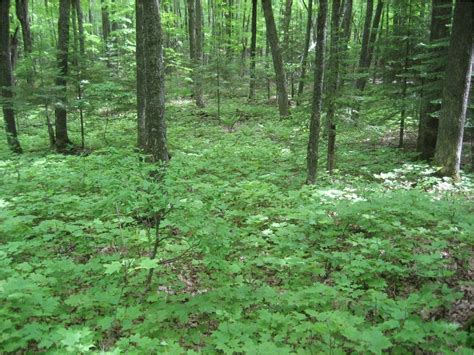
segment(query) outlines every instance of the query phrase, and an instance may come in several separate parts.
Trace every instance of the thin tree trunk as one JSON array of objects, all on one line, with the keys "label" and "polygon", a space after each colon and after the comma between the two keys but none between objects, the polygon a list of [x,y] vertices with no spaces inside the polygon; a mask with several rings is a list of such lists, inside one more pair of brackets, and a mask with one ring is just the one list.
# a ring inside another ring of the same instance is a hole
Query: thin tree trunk
[{"label": "thin tree trunk", "polygon": [[251,30],[251,35],[250,58],[250,83],[249,96],[249,100],[255,100],[256,73],[256,51],[257,29],[257,16],[258,0],[252,0],[252,7]]},{"label": "thin tree trunk", "polygon": [[146,97],[146,75],[144,45],[143,11],[143,1],[135,0],[136,28],[136,59],[137,81],[137,145],[139,149],[146,149],[146,121],[145,117]]},{"label": "thin tree trunk", "polygon": [[155,161],[167,162],[169,158],[167,147],[166,134],[165,111],[164,76],[163,55],[163,44],[159,0],[137,0],[142,2],[143,8],[144,37],[145,43],[146,91],[146,103],[145,110],[147,134],[147,150],[152,156]]},{"label": "thin tree trunk", "polygon": [[80,0],[74,0],[74,5],[77,17],[77,21],[79,34],[79,43],[80,55],[83,56],[85,55],[85,42],[84,21],[84,17]]},{"label": "thin tree trunk", "polygon": [[67,82],[66,78],[68,74],[68,55],[69,33],[70,5],[70,0],[60,0],[59,5],[58,32],[58,49],[57,58],[59,74],[56,78],[55,84],[59,88],[58,93],[58,102],[55,107],[55,114],[56,120],[55,124],[56,132],[56,148],[58,152],[66,152],[71,143],[68,136],[67,121],[67,112],[66,108],[67,104]]},{"label": "thin tree trunk", "polygon": [[464,127],[469,94],[472,65],[473,45],[473,1],[457,0],[456,2],[451,36],[450,41],[446,77],[443,90],[443,95],[439,126],[435,154],[435,160],[441,167],[440,175],[453,177],[455,179],[459,179],[459,171],[460,167]]},{"label": "thin tree trunk", "polygon": [[16,0],[16,14],[18,19],[21,24],[23,42],[25,54],[27,55],[31,54],[33,47],[32,34],[31,34],[29,14],[28,7],[28,0]]},{"label": "thin tree trunk", "polygon": [[271,0],[262,0],[262,4],[266,25],[267,33],[267,37],[270,44],[276,79],[279,112],[281,117],[285,117],[289,116],[288,94],[287,95],[286,79],[281,50],[279,43],[276,27],[273,14]]},{"label": "thin tree trunk", "polygon": [[[379,32],[380,23],[383,9],[384,1],[385,0],[378,0],[374,17],[371,31],[368,52],[367,65],[367,71],[368,69],[369,71],[372,60],[375,49],[376,42],[377,40],[377,36]],[[366,83],[367,82],[368,76],[363,76],[365,77],[361,79],[364,79]],[[367,84],[364,84],[364,88],[365,86]]]},{"label": "thin tree trunk", "polygon": [[[422,101],[418,135],[417,149],[421,154],[421,159],[427,160],[433,158],[435,150],[439,119],[433,115],[440,110],[440,104],[434,103],[435,100],[441,98],[442,94],[442,80],[438,77],[431,77],[424,80]],[[449,25],[451,21],[452,0],[433,0],[432,5],[432,11],[430,31],[430,43],[435,44],[445,39],[449,36]],[[432,56],[438,58],[447,58],[447,48],[438,47],[431,50]],[[430,66],[430,72],[439,74],[444,71],[445,67],[444,60],[440,66],[441,61],[436,60],[436,64]]]},{"label": "thin tree trunk", "polygon": [[201,75],[203,60],[203,44],[202,21],[202,11],[201,0],[195,0],[195,46],[194,65],[193,69],[194,79],[194,95],[197,107],[204,108],[205,106],[203,95],[202,80],[202,75]]},{"label": "thin tree trunk", "polygon": [[373,0],[367,0],[365,20],[363,32],[362,45],[359,58],[358,72],[360,76],[356,82],[356,88],[361,91],[363,91],[365,87],[367,71],[369,66],[368,57],[369,59],[369,50],[370,28],[372,19],[373,7]]},{"label": "thin tree trunk", "polygon": [[293,0],[285,0],[285,7],[283,21],[283,35],[282,52],[284,57],[286,58],[288,57],[288,53],[290,38],[289,31],[291,19],[292,9]]},{"label": "thin tree trunk", "polygon": [[328,93],[328,110],[327,117],[328,139],[327,162],[327,169],[330,175],[332,174],[335,167],[336,128],[335,115],[336,107],[335,102],[338,90],[339,74],[339,52],[340,14],[340,0],[333,0],[332,4],[331,27],[331,40],[329,58],[329,64],[328,68],[329,72]]},{"label": "thin tree trunk", "polygon": [[305,79],[306,73],[307,61],[309,50],[311,36],[312,24],[312,16],[313,0],[308,0],[307,15],[306,30],[304,42],[304,47],[301,64],[300,80],[299,81],[297,95],[297,105],[301,104],[301,100],[304,89]]},{"label": "thin tree trunk", "polygon": [[111,26],[109,18],[109,11],[107,3],[107,0],[101,0],[101,7],[102,27],[102,35],[105,47],[106,46],[107,46],[111,30]]},{"label": "thin tree trunk", "polygon": [[11,61],[9,23],[9,16],[10,0],[2,0],[0,3],[0,91],[3,103],[3,114],[8,145],[12,152],[17,153],[23,153],[17,135],[15,116],[12,103],[13,93],[13,79]]},{"label": "thin tree trunk", "polygon": [[326,22],[328,7],[327,0],[319,0],[319,9],[317,18],[316,53],[314,73],[314,85],[313,92],[312,111],[310,121],[310,129],[307,153],[307,184],[315,184],[316,180],[319,157],[319,147],[322,104],[323,92],[324,70],[324,59],[326,36]]}]

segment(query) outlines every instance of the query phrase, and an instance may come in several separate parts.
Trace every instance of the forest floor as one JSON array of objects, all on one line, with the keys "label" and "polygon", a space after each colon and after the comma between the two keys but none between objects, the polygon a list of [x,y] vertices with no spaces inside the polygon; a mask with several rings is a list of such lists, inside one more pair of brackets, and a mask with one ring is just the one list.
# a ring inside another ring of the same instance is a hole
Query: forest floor
[{"label": "forest floor", "polygon": [[[366,127],[359,129],[342,126],[338,142],[337,170],[332,177],[324,173],[325,151],[323,139],[318,185],[304,185],[307,130],[307,115],[296,110],[291,120],[278,120],[273,106],[247,105],[229,99],[218,120],[215,106],[199,112],[189,100],[172,100],[167,107],[169,149],[173,157],[161,183],[149,179],[153,166],[143,161],[135,150],[135,123],[131,117],[109,120],[106,131],[103,119],[85,127],[90,154],[83,156],[63,156],[47,151],[46,129],[26,129],[21,138],[26,154],[13,158],[2,143],[0,150],[0,346],[1,352],[38,351],[84,353],[97,352],[120,353],[187,352],[269,354],[304,353],[380,353],[389,349],[393,353],[472,353],[474,340],[469,330],[473,315],[474,178],[466,173],[459,184],[433,177],[434,168],[414,160],[414,152],[393,148],[382,132]],[[155,260],[150,259],[156,235],[161,239]],[[164,212],[158,235],[154,229],[155,216]],[[151,269],[155,270],[147,293],[147,278]]]}]

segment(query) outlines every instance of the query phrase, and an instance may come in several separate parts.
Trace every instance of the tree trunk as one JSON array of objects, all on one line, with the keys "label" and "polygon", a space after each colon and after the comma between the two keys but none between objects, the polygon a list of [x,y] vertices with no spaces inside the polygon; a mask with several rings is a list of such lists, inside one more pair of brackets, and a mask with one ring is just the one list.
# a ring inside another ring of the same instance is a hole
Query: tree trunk
[{"label": "tree trunk", "polygon": [[139,0],[135,0],[136,28],[136,53],[137,87],[137,145],[139,149],[146,149],[146,124],[145,117],[146,95],[146,75],[144,45],[145,47],[144,40],[143,15],[143,2]]},{"label": "tree trunk", "polygon": [[3,103],[3,114],[8,145],[12,152],[19,153],[23,153],[18,139],[14,112],[12,103],[13,93],[13,82],[10,47],[9,16],[10,0],[2,0],[0,3],[0,87],[0,91]]},{"label": "tree trunk", "polygon": [[83,56],[85,55],[85,41],[84,22],[84,18],[81,4],[81,0],[74,0],[74,7],[76,12],[79,35],[79,43],[80,55]]},{"label": "tree trunk", "polygon": [[[442,81],[438,74],[437,77],[431,77],[425,80],[423,84],[423,95],[418,135],[417,149],[421,154],[421,159],[427,160],[433,158],[435,150],[439,119],[433,115],[440,110],[440,104],[434,103],[434,100],[441,98],[442,94]],[[430,34],[430,43],[433,44],[439,43],[449,36],[449,25],[451,21],[452,0],[433,0],[432,7]],[[434,58],[446,58],[447,54],[447,48],[439,47],[430,50],[431,54]],[[439,73],[444,72],[445,66],[444,60],[440,66],[440,61],[436,60],[434,65],[430,66],[429,70],[431,74]]]},{"label": "tree trunk", "polygon": [[195,35],[196,37],[195,28],[195,4],[194,0],[187,0],[187,4],[188,26],[188,30],[190,58],[192,62],[194,61],[195,53],[195,40],[196,42]]},{"label": "tree trunk", "polygon": [[306,73],[307,61],[308,55],[311,36],[312,24],[312,14],[313,0],[308,0],[307,15],[306,30],[304,42],[304,47],[301,64],[300,80],[299,81],[297,95],[297,104],[299,105],[301,102],[301,98],[303,93]]},{"label": "tree trunk", "polygon": [[57,103],[55,107],[55,114],[56,120],[55,124],[56,132],[56,148],[58,152],[66,152],[71,143],[68,137],[67,122],[67,112],[66,108],[67,102],[67,82],[66,78],[68,74],[68,54],[70,11],[70,0],[60,0],[59,5],[58,32],[58,45],[57,60],[59,73],[55,81],[58,91]]},{"label": "tree trunk", "polygon": [[147,152],[152,155],[155,162],[159,161],[166,162],[170,159],[167,148],[166,135],[165,110],[164,76],[163,55],[163,44],[159,0],[137,0],[142,3],[143,9],[143,23],[145,46],[146,88],[146,103],[145,110],[147,137]]},{"label": "tree trunk", "polygon": [[289,116],[289,112],[288,97],[286,85],[286,79],[283,62],[281,50],[279,43],[276,27],[273,14],[271,0],[262,0],[262,5],[266,24],[267,36],[271,49],[276,79],[279,112],[281,117],[285,117]]},{"label": "tree trunk", "polygon": [[363,91],[365,87],[366,81],[366,75],[368,75],[368,70],[369,64],[368,60],[369,56],[369,50],[370,28],[372,19],[373,7],[373,0],[367,0],[366,11],[364,26],[363,32],[362,45],[359,58],[358,72],[360,77],[356,80],[356,88],[361,91]]},{"label": "tree trunk", "polygon": [[285,0],[285,7],[283,21],[283,36],[282,51],[285,58],[289,57],[288,56],[288,51],[290,39],[289,32],[290,24],[291,20],[292,8],[293,0]]},{"label": "tree trunk", "polygon": [[328,70],[329,71],[328,90],[327,98],[328,98],[327,126],[328,130],[327,170],[331,175],[335,166],[335,155],[336,133],[335,113],[336,109],[335,102],[338,90],[339,74],[339,54],[340,48],[339,44],[340,30],[340,0],[333,0],[332,4],[331,27],[331,39]]},{"label": "tree trunk", "polygon": [[203,95],[202,81],[202,77],[201,70],[202,72],[203,54],[203,44],[202,21],[202,11],[201,0],[195,0],[195,19],[194,23],[195,27],[195,50],[193,70],[194,92],[194,96],[196,103],[197,107],[204,108],[205,106]]},{"label": "tree trunk", "polygon": [[21,25],[24,50],[25,54],[28,55],[32,52],[32,37],[31,33],[29,16],[28,5],[28,0],[16,0],[16,14],[19,21]]},{"label": "tree trunk", "polygon": [[111,26],[109,18],[109,11],[107,3],[107,0],[101,0],[101,8],[102,28],[102,34],[103,40],[105,45],[107,45],[111,30]]},{"label": "tree trunk", "polygon": [[317,169],[319,157],[319,142],[323,91],[324,71],[324,59],[326,36],[326,22],[328,7],[327,0],[319,0],[319,9],[317,19],[317,25],[316,52],[314,74],[314,82],[312,106],[312,111],[310,121],[310,129],[307,153],[307,184],[314,184],[316,181]]},{"label": "tree trunk", "polygon": [[473,44],[473,4],[472,0],[457,0],[455,7],[454,16],[449,48],[448,61],[442,99],[442,103],[435,154],[435,161],[441,168],[440,174],[444,176],[449,176],[459,180],[459,173],[465,120],[469,94],[472,64]]},{"label": "tree trunk", "polygon": [[[378,0],[374,17],[371,31],[368,52],[367,65],[367,70],[369,70],[372,60],[374,52],[377,39],[377,36],[379,32],[379,28],[383,9],[384,1],[385,0]],[[363,79],[367,82],[367,77],[366,75]],[[365,83],[364,86],[365,88]]]},{"label": "tree trunk", "polygon": [[256,73],[256,51],[257,29],[257,14],[258,0],[252,0],[252,7],[251,30],[251,35],[250,58],[250,83],[249,96],[249,100],[255,100]]}]

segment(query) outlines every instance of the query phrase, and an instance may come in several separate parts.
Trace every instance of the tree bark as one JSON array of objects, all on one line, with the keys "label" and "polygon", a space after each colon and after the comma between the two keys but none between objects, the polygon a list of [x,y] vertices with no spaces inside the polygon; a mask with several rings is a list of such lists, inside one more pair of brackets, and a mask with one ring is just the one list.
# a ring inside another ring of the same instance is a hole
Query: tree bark
[{"label": "tree bark", "polygon": [[[377,39],[377,36],[379,32],[379,28],[382,14],[384,2],[384,0],[378,0],[372,26],[369,43],[367,63],[368,65],[367,70],[369,70],[371,64],[376,43]],[[367,82],[367,76],[364,76],[365,83]],[[364,84],[364,88],[365,86],[366,84]]]},{"label": "tree bark", "polygon": [[441,167],[440,174],[458,179],[460,166],[464,127],[469,94],[472,65],[473,43],[473,0],[457,0],[455,7],[454,16],[449,48],[448,61],[442,99],[442,103],[435,154],[435,161]]},{"label": "tree bark", "polygon": [[[435,150],[439,119],[433,115],[440,110],[440,104],[434,103],[434,100],[441,98],[442,94],[442,81],[439,74],[445,70],[445,62],[438,59],[447,58],[447,47],[438,47],[430,50],[432,56],[437,59],[434,64],[430,65],[429,70],[430,74],[434,74],[437,76],[426,79],[423,84],[423,94],[418,135],[417,150],[421,153],[420,158],[426,160],[433,158]],[[449,25],[451,21],[452,0],[433,0],[432,4],[432,8],[430,32],[430,43],[433,44],[439,43],[449,36]]]},{"label": "tree bark", "polygon": [[147,137],[147,152],[152,155],[154,161],[168,162],[169,156],[167,148],[165,114],[164,72],[163,59],[163,43],[159,0],[137,0],[142,3],[143,9],[143,14],[145,49],[146,85],[146,103],[145,110]]},{"label": "tree bark", "polygon": [[256,73],[256,51],[257,29],[257,14],[258,0],[252,0],[251,31],[251,35],[250,58],[250,81],[249,96],[249,100],[255,100]]},{"label": "tree bark", "polygon": [[340,33],[340,9],[341,5],[340,0],[333,0],[332,4],[331,27],[331,40],[329,58],[329,64],[328,68],[329,72],[328,89],[328,106],[327,117],[328,139],[327,162],[327,169],[330,175],[333,171],[335,166],[335,157],[336,133],[335,113],[336,109],[335,100],[337,95],[339,78],[339,54],[340,49],[339,45]]},{"label": "tree bark", "polygon": [[145,118],[146,96],[146,79],[145,56],[144,50],[145,46],[144,42],[143,13],[143,2],[139,0],[135,0],[136,28],[136,53],[137,87],[137,145],[139,149],[146,149],[146,122]]},{"label": "tree bark", "polygon": [[281,117],[289,117],[289,112],[288,97],[286,83],[286,79],[281,50],[279,43],[276,27],[273,14],[271,0],[262,0],[262,4],[266,25],[267,37],[270,44],[276,79],[279,112]]},{"label": "tree bark", "polygon": [[105,45],[107,45],[111,30],[111,26],[109,18],[109,11],[108,7],[107,0],[101,0],[101,8],[102,28],[102,34],[103,40]]},{"label": "tree bark", "polygon": [[303,93],[306,73],[307,61],[311,36],[312,25],[312,16],[313,0],[308,0],[307,15],[306,30],[304,42],[304,47],[301,64],[300,80],[299,81],[297,95],[297,104],[299,105],[301,102],[301,97]]},{"label": "tree bark", "polygon": [[195,46],[194,65],[193,69],[194,79],[193,77],[194,85],[194,96],[197,107],[204,108],[205,106],[203,95],[202,81],[202,77],[201,70],[202,72],[203,54],[203,44],[202,21],[202,9],[201,0],[195,0],[195,23],[194,21],[195,29]]},{"label": "tree bark", "polygon": [[14,112],[12,103],[13,93],[13,79],[11,61],[9,23],[9,16],[10,0],[2,0],[0,3],[0,91],[3,103],[3,114],[8,145],[11,151],[15,153],[23,153],[18,139]]},{"label": "tree bark", "polygon": [[283,21],[283,35],[282,52],[285,58],[289,57],[288,56],[289,43],[290,41],[289,31],[291,19],[292,9],[293,0],[285,0],[285,7]]},{"label": "tree bark", "polygon": [[32,37],[30,25],[28,6],[28,0],[16,0],[16,14],[19,21],[21,25],[23,42],[25,54],[28,55],[32,52]]},{"label": "tree bark", "polygon": [[368,60],[369,56],[369,50],[370,28],[372,20],[373,6],[373,0],[367,0],[365,20],[364,25],[363,32],[362,45],[359,58],[358,72],[360,76],[356,82],[356,86],[357,90],[363,91],[365,87],[366,81],[366,75],[368,75],[368,70],[369,64]]},{"label": "tree bark", "polygon": [[58,45],[57,62],[59,73],[55,81],[58,91],[57,103],[55,107],[55,114],[56,120],[55,124],[56,132],[56,148],[58,152],[66,152],[71,143],[68,136],[67,121],[67,112],[66,108],[67,104],[67,82],[66,78],[68,74],[68,55],[70,11],[70,0],[60,0],[59,5],[58,32]]},{"label": "tree bark", "polygon": [[76,12],[79,35],[79,47],[81,56],[85,56],[85,42],[84,21],[84,17],[80,0],[73,0],[74,2],[74,7]]},{"label": "tree bark", "polygon": [[324,74],[324,59],[326,36],[326,22],[328,7],[327,0],[319,0],[319,9],[317,19],[317,25],[316,52],[314,72],[314,82],[312,106],[312,111],[310,121],[310,131],[307,152],[307,184],[315,184],[316,180],[319,157],[319,147],[320,133],[323,90]]}]

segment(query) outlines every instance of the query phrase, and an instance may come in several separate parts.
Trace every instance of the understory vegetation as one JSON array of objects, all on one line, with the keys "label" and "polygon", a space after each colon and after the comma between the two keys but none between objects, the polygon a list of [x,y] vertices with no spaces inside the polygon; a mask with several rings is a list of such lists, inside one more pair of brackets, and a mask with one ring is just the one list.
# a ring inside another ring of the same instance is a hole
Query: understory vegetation
[{"label": "understory vegetation", "polygon": [[[465,174],[459,183],[433,176],[433,167],[415,160],[413,151],[394,148],[382,131],[345,125],[339,136],[338,169],[332,176],[321,173],[318,185],[305,185],[304,161],[308,128],[304,115],[295,110],[292,120],[280,120],[273,106],[243,104],[234,98],[226,98],[219,120],[214,102],[202,111],[194,108],[192,101],[178,97],[167,102],[169,151],[172,157],[160,185],[150,180],[150,172],[157,168],[148,162],[134,149],[136,125],[132,112],[87,130],[88,152],[82,156],[54,154],[46,150],[47,133],[24,129],[22,139],[25,154],[13,157],[2,144],[0,203],[0,348],[6,352],[91,353],[177,353],[214,352],[259,354],[314,353],[472,353],[472,319],[468,319],[472,305],[473,175]],[[165,211],[159,223],[153,219],[156,211]],[[76,121],[71,121],[71,135],[78,134]],[[157,237],[157,257],[151,258]]]}]

